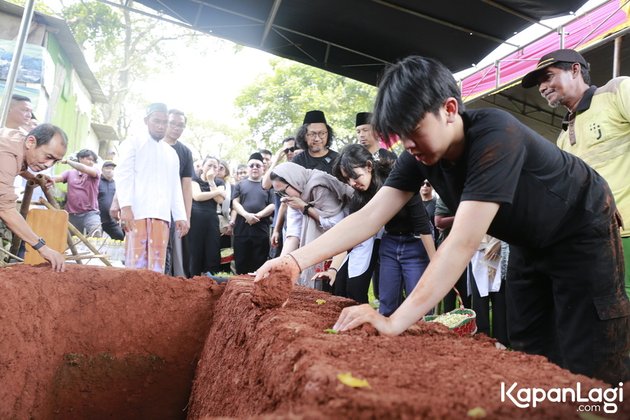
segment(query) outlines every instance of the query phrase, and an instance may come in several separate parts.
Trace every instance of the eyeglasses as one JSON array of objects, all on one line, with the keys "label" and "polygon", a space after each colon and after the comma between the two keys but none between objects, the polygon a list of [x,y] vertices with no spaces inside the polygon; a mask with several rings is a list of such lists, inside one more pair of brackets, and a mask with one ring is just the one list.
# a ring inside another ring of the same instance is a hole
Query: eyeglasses
[{"label": "eyeglasses", "polygon": [[284,153],[286,154],[287,153],[293,152],[298,148],[294,146],[292,147],[291,147],[284,149]]},{"label": "eyeglasses", "polygon": [[254,168],[262,168],[263,166],[262,164],[252,163],[253,164],[249,164],[248,167],[253,169]]},{"label": "eyeglasses", "polygon": [[431,185],[428,181],[424,181],[422,185],[424,186],[431,187]]},{"label": "eyeglasses", "polygon": [[287,190],[290,186],[288,183],[287,186],[282,190],[275,190],[275,194],[281,198],[288,197],[288,193],[286,192]]},{"label": "eyeglasses", "polygon": [[306,137],[312,138],[317,137],[322,138],[322,139],[327,137],[328,132],[326,131],[321,131],[319,132],[308,132],[306,133]]}]

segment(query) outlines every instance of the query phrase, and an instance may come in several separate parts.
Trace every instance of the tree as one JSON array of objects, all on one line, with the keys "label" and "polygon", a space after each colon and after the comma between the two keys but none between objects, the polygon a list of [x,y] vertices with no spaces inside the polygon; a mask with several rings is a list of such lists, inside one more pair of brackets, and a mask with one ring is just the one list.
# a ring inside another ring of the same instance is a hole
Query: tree
[{"label": "tree", "polygon": [[375,87],[324,71],[317,68],[283,60],[273,60],[273,74],[260,76],[256,81],[244,89],[236,100],[236,106],[240,110],[241,116],[245,118],[253,136],[259,146],[275,150],[284,137],[295,134],[296,129],[301,125],[305,112],[309,110],[318,109],[325,111],[328,122],[335,131],[337,149],[344,145],[355,141],[354,127],[356,113],[371,110],[376,93]]},{"label": "tree", "polygon": [[224,124],[197,118],[194,114],[188,118],[186,133],[186,143],[192,150],[194,159],[202,158],[209,155],[234,162],[246,162],[248,157],[257,147],[255,143],[251,138],[246,128],[242,127],[234,128]]},{"label": "tree", "polygon": [[82,1],[63,7],[62,16],[67,22],[78,43],[84,48],[93,52],[96,76],[108,97],[108,102],[102,106],[102,123],[116,127],[119,138],[126,139],[131,122],[127,110],[145,104],[143,93],[135,88],[134,83],[171,65],[175,55],[168,51],[168,41],[187,39],[191,41],[196,39],[196,32],[138,14],[132,13],[133,1],[119,0],[120,8],[113,8],[97,1]]}]

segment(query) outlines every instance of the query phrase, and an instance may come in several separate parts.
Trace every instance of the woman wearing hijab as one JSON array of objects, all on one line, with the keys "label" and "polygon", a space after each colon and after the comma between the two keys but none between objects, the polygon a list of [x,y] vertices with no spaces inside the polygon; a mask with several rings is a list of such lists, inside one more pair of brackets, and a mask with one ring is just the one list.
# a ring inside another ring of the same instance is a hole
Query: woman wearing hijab
[{"label": "woman wearing hijab", "polygon": [[[288,205],[287,218],[287,231],[286,238],[282,253],[284,255],[314,240],[341,220],[347,214],[346,207],[353,193],[353,189],[323,171],[307,169],[294,163],[289,162],[281,164],[274,168],[270,176],[273,188],[282,201]],[[324,264],[320,263],[306,269],[302,272],[298,283],[312,288],[323,289],[321,282],[312,280],[313,275],[317,272],[322,270]]]}]

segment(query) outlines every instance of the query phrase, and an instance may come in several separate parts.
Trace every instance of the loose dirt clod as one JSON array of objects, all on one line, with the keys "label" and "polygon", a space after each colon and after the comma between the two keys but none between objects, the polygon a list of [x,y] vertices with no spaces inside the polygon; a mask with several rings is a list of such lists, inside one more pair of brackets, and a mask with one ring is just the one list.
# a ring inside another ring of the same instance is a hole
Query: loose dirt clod
[{"label": "loose dirt clod", "polygon": [[[281,271],[275,269],[270,272],[269,276],[259,281],[254,283],[254,288],[252,298],[253,303],[262,309],[274,308],[283,306],[289,298],[293,285],[293,280]],[[281,260],[280,264],[288,265],[287,260]]]}]

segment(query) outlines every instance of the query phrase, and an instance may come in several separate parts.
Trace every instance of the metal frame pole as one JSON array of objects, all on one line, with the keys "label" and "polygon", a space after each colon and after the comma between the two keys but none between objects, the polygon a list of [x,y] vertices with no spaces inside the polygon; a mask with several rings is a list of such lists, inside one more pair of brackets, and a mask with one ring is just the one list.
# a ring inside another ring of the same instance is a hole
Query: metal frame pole
[{"label": "metal frame pole", "polygon": [[5,125],[8,112],[8,107],[12,96],[23,53],[23,48],[28,35],[34,11],[34,6],[35,0],[27,0],[24,7],[24,11],[16,42],[14,51],[5,86],[5,91],[0,104],[0,127],[6,126]]}]

